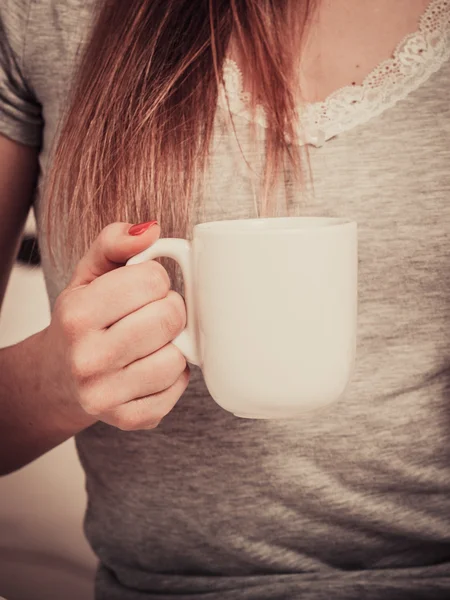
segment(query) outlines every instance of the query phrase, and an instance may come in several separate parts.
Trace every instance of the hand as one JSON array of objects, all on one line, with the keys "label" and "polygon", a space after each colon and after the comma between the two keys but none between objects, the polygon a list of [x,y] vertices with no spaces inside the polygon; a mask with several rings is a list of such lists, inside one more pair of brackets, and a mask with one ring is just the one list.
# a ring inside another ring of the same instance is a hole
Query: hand
[{"label": "hand", "polygon": [[186,388],[189,380],[189,372],[183,354],[170,342],[184,329],[186,318],[184,302],[180,295],[170,290],[169,275],[159,263],[150,261],[136,265],[124,266],[127,260],[156,241],[160,233],[159,225],[155,224],[139,235],[129,235],[130,224],[114,223],[105,228],[79,263],[67,288],[57,297],[50,326],[45,330],[44,359],[45,377],[53,380],[63,392],[65,407],[71,414],[91,417],[91,421],[100,420],[123,430],[153,429],[170,412]]}]

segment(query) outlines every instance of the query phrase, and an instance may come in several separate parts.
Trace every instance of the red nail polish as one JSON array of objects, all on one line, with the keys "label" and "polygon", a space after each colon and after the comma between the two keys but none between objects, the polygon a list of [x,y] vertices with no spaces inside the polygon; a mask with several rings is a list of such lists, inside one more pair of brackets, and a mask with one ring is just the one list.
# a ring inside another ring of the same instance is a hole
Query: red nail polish
[{"label": "red nail polish", "polygon": [[136,236],[141,234],[148,230],[148,229],[158,223],[156,222],[158,221],[151,221],[143,223],[142,223],[131,226],[129,230],[128,229],[128,234],[131,235]]}]

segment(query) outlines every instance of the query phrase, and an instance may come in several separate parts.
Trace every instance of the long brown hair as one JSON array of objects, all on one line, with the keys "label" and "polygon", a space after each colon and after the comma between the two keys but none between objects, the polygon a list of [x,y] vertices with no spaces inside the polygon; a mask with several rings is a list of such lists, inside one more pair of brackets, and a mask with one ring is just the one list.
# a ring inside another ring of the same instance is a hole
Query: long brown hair
[{"label": "long brown hair", "polygon": [[[193,197],[201,194],[202,180],[207,168],[222,70],[231,39],[237,45],[247,77],[246,84],[251,94],[251,111],[259,104],[264,108],[268,124],[265,148],[265,167],[261,181],[261,214],[271,214],[273,191],[286,156],[300,176],[302,161],[297,143],[296,120],[298,116],[299,64],[302,36],[314,0],[126,0],[102,0],[72,88],[69,106],[53,155],[44,191],[45,220],[49,234],[51,255],[70,261],[81,256],[102,228],[112,221],[139,222],[157,218],[165,236],[184,236],[188,228]],[[60,245],[54,232],[57,221]]]}]

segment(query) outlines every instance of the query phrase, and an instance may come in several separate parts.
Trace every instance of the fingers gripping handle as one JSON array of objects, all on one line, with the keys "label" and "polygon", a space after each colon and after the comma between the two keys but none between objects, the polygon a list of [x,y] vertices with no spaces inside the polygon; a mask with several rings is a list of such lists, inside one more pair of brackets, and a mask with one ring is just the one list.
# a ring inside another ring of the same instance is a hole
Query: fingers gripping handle
[{"label": "fingers gripping handle", "polygon": [[150,247],[128,260],[127,265],[137,264],[148,260],[152,260],[156,258],[165,257],[173,259],[180,265],[184,281],[185,293],[185,298],[187,313],[187,324],[184,330],[173,342],[183,354],[187,361],[195,365],[200,366],[197,339],[197,330],[193,275],[191,255],[191,244],[187,241],[183,239],[167,238],[162,238]]}]

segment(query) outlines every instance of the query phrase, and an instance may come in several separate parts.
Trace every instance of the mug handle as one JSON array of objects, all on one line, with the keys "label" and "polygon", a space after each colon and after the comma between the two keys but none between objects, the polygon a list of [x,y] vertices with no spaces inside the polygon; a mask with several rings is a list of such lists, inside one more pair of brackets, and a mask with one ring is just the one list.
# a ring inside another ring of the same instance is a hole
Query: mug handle
[{"label": "mug handle", "polygon": [[148,260],[152,260],[156,258],[165,257],[173,259],[178,263],[181,269],[185,288],[185,299],[187,314],[187,323],[185,328],[178,337],[174,339],[172,343],[180,350],[188,362],[201,367],[198,349],[196,313],[193,276],[192,261],[192,253],[191,244],[187,240],[174,238],[162,238],[157,241],[151,246],[128,260],[126,264],[129,265],[138,264]]}]

